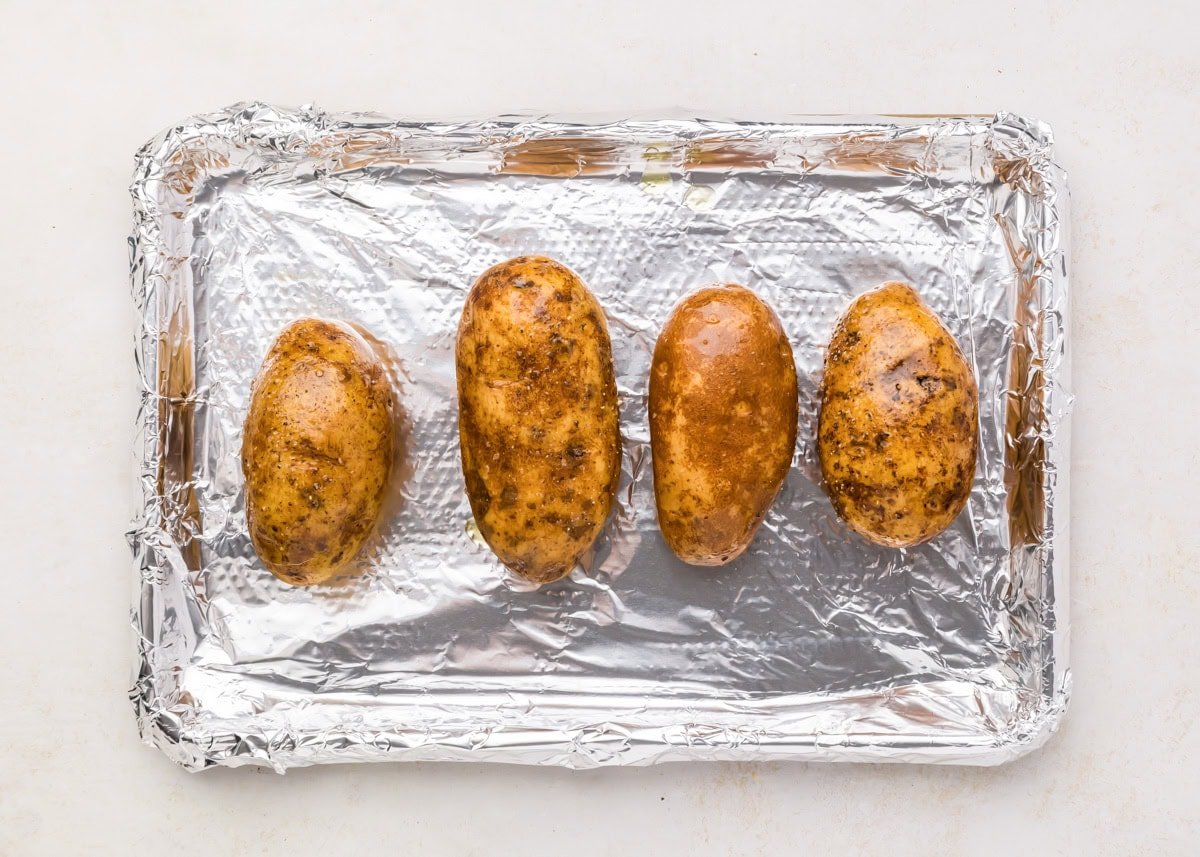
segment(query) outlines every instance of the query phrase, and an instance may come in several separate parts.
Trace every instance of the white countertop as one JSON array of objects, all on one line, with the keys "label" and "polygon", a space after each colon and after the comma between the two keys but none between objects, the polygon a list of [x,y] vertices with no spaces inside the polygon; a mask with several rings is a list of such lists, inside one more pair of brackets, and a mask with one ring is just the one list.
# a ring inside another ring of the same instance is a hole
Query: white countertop
[{"label": "white countertop", "polygon": [[[396,3],[109,3],[66,8],[11,2],[0,5],[0,167],[5,193],[0,212],[0,432],[5,490],[0,491],[0,854],[571,854],[965,854],[1195,854],[1200,847],[1200,625],[1200,216],[1200,52],[1195,45],[1196,10],[1147,2],[977,5],[958,2],[848,4],[608,3]],[[477,765],[401,764],[302,769],[282,777],[245,768],[189,775],[137,740],[129,702],[131,559],[123,536],[131,516],[135,320],[128,284],[129,185],[134,150],[173,120],[245,99],[427,117],[492,114],[515,110],[633,112],[686,104],[700,113],[776,117],[783,113],[1017,111],[1052,123],[1073,195],[1074,432],[1071,595],[1074,696],[1066,721],[1044,750],[995,769],[779,764],[691,764],[588,772]]]}]

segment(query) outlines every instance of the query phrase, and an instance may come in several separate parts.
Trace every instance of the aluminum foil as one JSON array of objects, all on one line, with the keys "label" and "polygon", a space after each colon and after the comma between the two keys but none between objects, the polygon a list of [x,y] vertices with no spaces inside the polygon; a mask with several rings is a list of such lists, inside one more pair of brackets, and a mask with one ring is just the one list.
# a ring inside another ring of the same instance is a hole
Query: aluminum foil
[{"label": "aluminum foil", "polygon": [[[780,122],[673,120],[574,121],[508,117],[486,122],[425,123],[246,104],[187,120],[150,141],[136,157],[131,275],[138,314],[140,511],[130,534],[137,573],[132,619],[138,647],[131,695],[142,737],[188,768],[400,759],[482,760],[584,767],[690,759],[805,759],[1001,763],[1041,744],[1056,726],[1070,693],[1067,653],[1068,471],[1067,192],[1046,125],[1018,117],[788,119]],[[618,376],[625,457],[617,510],[593,552],[569,578],[539,590],[506,574],[474,530],[459,465],[453,345],[465,290],[488,265],[527,252],[551,255],[577,270],[607,310]],[[252,379],[273,336],[291,320],[308,314],[348,320],[369,331],[390,356],[407,451],[364,573],[324,587],[292,588],[265,571],[248,542],[238,447]],[[675,302],[704,283],[745,283],[776,308],[793,343],[800,381],[801,427],[792,471],[749,552],[725,569],[692,569],[673,558],[656,529],[646,413],[648,367],[656,334]],[[820,484],[814,445],[818,383],[831,326],[853,296],[891,278],[912,282],[958,338],[979,379],[981,447],[970,504],[946,532],[919,548],[892,551],[865,543],[836,518]]]}]

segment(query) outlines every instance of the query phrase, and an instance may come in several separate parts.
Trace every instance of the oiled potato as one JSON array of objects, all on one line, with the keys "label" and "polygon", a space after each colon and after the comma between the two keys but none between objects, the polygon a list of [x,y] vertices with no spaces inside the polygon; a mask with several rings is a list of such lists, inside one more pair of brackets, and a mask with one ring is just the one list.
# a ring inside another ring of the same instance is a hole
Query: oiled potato
[{"label": "oiled potato", "polygon": [[649,410],[656,501],[660,528],[670,548],[686,563],[709,566],[725,564],[746,550],[780,488],[791,463],[796,437],[798,412],[797,381],[792,349],[775,313],[750,291],[736,284],[705,288],[688,296],[672,311],[656,343],[650,379]]},{"label": "oiled potato", "polygon": [[392,463],[394,435],[392,394],[383,367],[363,337],[343,323],[304,318],[289,325],[274,342],[254,383],[243,435],[242,464],[245,478],[247,518],[251,540],[262,562],[283,581],[296,584],[317,584],[337,574],[359,551],[377,520]]},{"label": "oiled potato", "polygon": [[826,356],[818,431],[818,449],[825,485],[837,513],[856,531],[881,546],[902,547],[924,543],[947,527],[965,506],[972,485],[977,451],[978,394],[976,381],[954,338],[908,284],[889,282],[854,299],[837,325]]},{"label": "oiled potato", "polygon": [[519,575],[537,582],[548,582],[567,574],[600,533],[612,506],[621,468],[617,395],[608,330],[600,304],[572,271],[551,259],[533,256],[513,259],[490,268],[473,285],[463,308],[456,348],[462,464],[470,504],[481,534],[503,563]]}]

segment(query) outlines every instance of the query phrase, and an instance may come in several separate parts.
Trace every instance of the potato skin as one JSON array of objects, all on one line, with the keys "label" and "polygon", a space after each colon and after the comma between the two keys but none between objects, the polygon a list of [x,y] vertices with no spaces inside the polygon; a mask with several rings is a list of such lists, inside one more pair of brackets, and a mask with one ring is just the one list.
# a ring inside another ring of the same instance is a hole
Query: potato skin
[{"label": "potato skin", "polygon": [[357,554],[377,521],[392,465],[394,437],[393,396],[382,365],[365,340],[347,324],[317,319],[300,319],[283,330],[272,345],[255,380],[243,434],[242,465],[245,478],[247,520],[252,544],[265,565],[280,579],[293,584],[318,584],[338,574]]},{"label": "potato skin", "polygon": [[465,302],[457,337],[456,356],[462,465],[470,504],[481,534],[502,562],[518,575],[542,584],[566,575],[601,532],[610,512],[620,476],[619,413],[609,334],[601,306],[577,276],[562,264],[542,256],[515,257],[489,269],[474,283]]},{"label": "potato skin", "polygon": [[797,378],[791,346],[775,313],[748,289],[732,284],[704,288],[684,298],[671,313],[656,343],[650,378],[649,409],[655,491],[659,525],[667,543],[680,559],[692,565],[713,566],[729,563],[748,547],[788,472],[795,448],[798,414]]},{"label": "potato skin", "polygon": [[974,375],[950,332],[907,283],[889,282],[853,300],[836,327],[826,356],[818,430],[818,453],[827,491],[836,511],[852,529],[882,546],[903,547],[924,543],[946,528],[965,506],[973,483],[978,439],[978,390]]}]

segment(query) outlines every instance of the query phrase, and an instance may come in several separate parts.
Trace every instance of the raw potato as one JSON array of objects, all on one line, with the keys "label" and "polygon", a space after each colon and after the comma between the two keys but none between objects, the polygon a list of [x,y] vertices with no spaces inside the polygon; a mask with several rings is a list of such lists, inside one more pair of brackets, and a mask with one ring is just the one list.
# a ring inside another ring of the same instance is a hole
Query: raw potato
[{"label": "raw potato", "polygon": [[818,432],[818,451],[825,483],[835,509],[850,527],[880,546],[903,547],[925,542],[946,528],[966,505],[974,477],[978,429],[978,393],[975,377],[950,333],[907,283],[890,282],[853,300],[836,327],[826,358]]},{"label": "raw potato", "polygon": [[617,396],[609,335],[601,307],[579,278],[565,266],[545,257],[519,257],[492,267],[475,282],[466,300],[458,333],[456,352],[462,462],[470,504],[481,534],[506,567],[535,582],[550,582],[568,573],[600,533],[612,506],[620,471],[620,442]]},{"label": "raw potato", "polygon": [[657,341],[652,364],[649,407],[655,490],[660,530],[672,550],[686,563],[705,566],[723,565],[746,550],[788,473],[796,440],[798,410],[797,381],[792,349],[775,313],[751,292],[737,284],[703,288],[684,299],[671,313]]},{"label": "raw potato", "polygon": [[316,584],[333,577],[353,559],[376,524],[392,464],[394,435],[392,394],[383,367],[366,341],[347,324],[304,318],[289,325],[275,340],[253,385],[251,401],[244,428],[242,455],[249,534],[259,557],[276,576],[292,584]]}]

